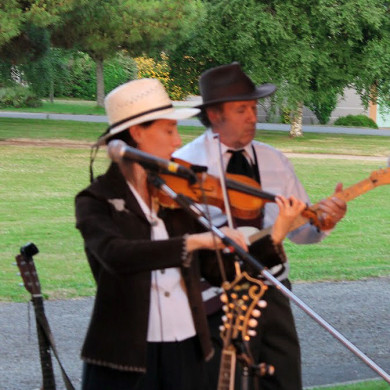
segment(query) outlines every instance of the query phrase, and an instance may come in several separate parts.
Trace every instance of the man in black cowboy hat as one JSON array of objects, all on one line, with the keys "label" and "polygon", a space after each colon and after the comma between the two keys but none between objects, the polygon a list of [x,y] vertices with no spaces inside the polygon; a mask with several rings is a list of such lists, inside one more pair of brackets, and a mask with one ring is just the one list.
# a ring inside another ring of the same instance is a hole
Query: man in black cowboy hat
[{"label": "man in black cowboy hat", "polygon": [[[254,140],[257,120],[257,99],[272,95],[277,88],[272,84],[255,85],[243,71],[238,63],[232,63],[207,70],[200,77],[199,84],[203,103],[197,107],[201,109],[200,120],[208,128],[205,133],[176,152],[174,156],[194,164],[207,166],[209,174],[218,175],[220,159],[226,171],[253,177],[261,186],[263,191],[288,197],[292,195],[308,204],[308,195],[299,181],[290,162],[283,154],[270,146]],[[275,367],[274,375],[267,375],[260,378],[260,389],[274,389],[297,390],[302,388],[299,343],[290,304],[287,298],[273,286],[269,286],[264,297],[268,304],[258,322],[257,335],[250,340],[251,351],[256,363],[264,362]],[[330,231],[320,231],[309,223],[291,232],[288,237],[295,243],[303,244],[320,242]],[[329,226],[334,226],[344,217],[346,210],[346,204],[336,198],[320,201],[319,208],[326,216]],[[238,226],[248,224],[261,229],[272,226],[278,214],[278,207],[272,203],[267,203],[259,217],[251,221],[235,220]],[[264,264],[277,279],[290,288],[290,283],[288,279],[289,262],[277,264]],[[209,323],[217,344],[222,311],[217,311],[209,316]],[[221,212],[213,210],[214,223],[222,225],[226,220]],[[216,371],[210,379],[212,389],[217,382],[218,371],[215,367],[209,371]],[[342,186],[338,184],[335,191],[341,190]],[[205,302],[207,310],[209,305]]]}]

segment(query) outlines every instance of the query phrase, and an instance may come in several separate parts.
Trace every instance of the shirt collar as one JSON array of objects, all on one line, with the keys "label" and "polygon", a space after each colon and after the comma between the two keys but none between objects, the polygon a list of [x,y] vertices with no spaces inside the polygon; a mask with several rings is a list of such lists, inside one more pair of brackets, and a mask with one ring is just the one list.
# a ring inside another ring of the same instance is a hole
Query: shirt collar
[{"label": "shirt collar", "polygon": [[[245,152],[246,157],[250,159],[253,164],[254,158],[252,144],[250,141],[245,147],[237,149],[238,150],[242,150],[242,148]],[[236,149],[227,146],[221,142],[221,149],[222,155],[226,154],[228,150],[234,150]],[[208,129],[207,133],[206,134],[207,137],[210,142],[215,142],[215,141],[213,137],[214,134],[211,129]]]}]

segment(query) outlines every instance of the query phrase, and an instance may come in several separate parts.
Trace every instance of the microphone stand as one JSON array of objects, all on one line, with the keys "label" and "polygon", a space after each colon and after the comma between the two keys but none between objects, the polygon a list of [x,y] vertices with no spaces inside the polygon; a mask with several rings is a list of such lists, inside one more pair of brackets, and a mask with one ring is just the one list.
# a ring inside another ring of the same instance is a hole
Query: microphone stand
[{"label": "microphone stand", "polygon": [[156,174],[148,172],[148,181],[157,188],[163,191],[174,200],[186,211],[208,230],[215,234],[227,247],[233,249],[236,254],[246,263],[252,266],[265,278],[314,320],[326,330],[359,358],[369,367],[390,384],[390,375],[386,372],[345,337],[306,304],[273,276],[259,261],[228,237],[219,229],[213,225],[204,215],[203,211],[190,199],[182,194],[178,194],[165,184],[164,180]]}]

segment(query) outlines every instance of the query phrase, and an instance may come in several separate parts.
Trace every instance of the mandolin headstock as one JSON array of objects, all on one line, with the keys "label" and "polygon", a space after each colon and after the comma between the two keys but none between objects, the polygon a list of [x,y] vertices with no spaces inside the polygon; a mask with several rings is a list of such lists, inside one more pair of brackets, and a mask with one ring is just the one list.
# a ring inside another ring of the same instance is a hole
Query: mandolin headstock
[{"label": "mandolin headstock", "polygon": [[224,292],[221,297],[224,307],[225,314],[223,318],[223,325],[221,331],[221,336],[224,342],[225,347],[236,341],[247,341],[256,334],[254,329],[257,325],[261,313],[261,309],[266,307],[266,302],[261,299],[268,287],[261,281],[251,277],[246,272],[242,272],[232,283],[226,282],[222,285]]}]

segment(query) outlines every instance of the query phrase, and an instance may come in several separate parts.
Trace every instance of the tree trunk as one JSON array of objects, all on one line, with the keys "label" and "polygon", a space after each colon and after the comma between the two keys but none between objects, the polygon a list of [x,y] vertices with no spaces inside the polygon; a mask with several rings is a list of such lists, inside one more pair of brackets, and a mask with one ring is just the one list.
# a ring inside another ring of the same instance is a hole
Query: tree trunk
[{"label": "tree trunk", "polygon": [[297,137],[303,136],[302,126],[303,108],[303,104],[301,101],[298,105],[297,109],[293,112],[291,120],[291,126],[289,135],[294,138]]},{"label": "tree trunk", "polygon": [[49,92],[49,97],[50,103],[53,103],[54,101],[54,82],[52,77],[50,81]]},{"label": "tree trunk", "polygon": [[103,65],[103,59],[95,59],[96,67],[96,83],[97,89],[96,93],[97,99],[97,105],[101,107],[104,107],[104,86]]}]

